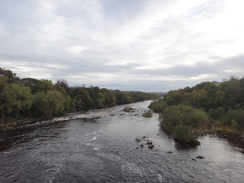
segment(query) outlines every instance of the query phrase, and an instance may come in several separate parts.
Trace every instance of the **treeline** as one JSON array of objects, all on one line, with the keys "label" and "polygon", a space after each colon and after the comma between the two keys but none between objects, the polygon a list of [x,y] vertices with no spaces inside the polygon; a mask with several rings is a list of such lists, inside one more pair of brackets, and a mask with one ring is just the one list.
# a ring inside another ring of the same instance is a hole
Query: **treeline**
[{"label": "treeline", "polygon": [[154,95],[142,92],[128,92],[117,90],[112,91],[105,88],[93,87],[77,86],[79,87],[70,87],[65,80],[59,80],[54,84],[49,80],[39,80],[32,78],[25,78],[21,79],[15,75],[12,71],[1,68],[0,69],[0,128],[9,128],[20,125],[24,121],[27,119],[48,119],[48,118],[70,112],[87,110],[92,109],[98,109],[110,107],[117,105],[152,99],[156,96]]},{"label": "treeline", "polygon": [[153,102],[150,107],[153,111],[161,113],[163,120],[161,123],[162,128],[167,131],[173,133],[177,136],[176,131],[184,131],[188,136],[186,137],[181,134],[180,138],[191,139],[192,128],[204,130],[209,129],[215,129],[221,131],[226,131],[236,133],[242,133],[244,129],[244,78],[240,79],[231,76],[229,79],[222,82],[204,82],[192,87],[187,87],[183,89],[169,91],[162,99]]}]

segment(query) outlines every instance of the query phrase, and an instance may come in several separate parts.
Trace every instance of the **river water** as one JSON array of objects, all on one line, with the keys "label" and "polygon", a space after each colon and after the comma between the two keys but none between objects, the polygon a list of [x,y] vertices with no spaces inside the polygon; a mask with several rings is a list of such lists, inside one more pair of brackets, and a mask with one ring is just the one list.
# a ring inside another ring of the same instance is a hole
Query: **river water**
[{"label": "river water", "polygon": [[[118,183],[126,182],[130,183],[143,182],[153,183],[160,182],[202,182],[226,182],[241,183],[244,179],[244,158],[243,149],[225,139],[212,136],[205,136],[200,138],[201,145],[195,148],[187,148],[176,143],[163,132],[159,129],[158,114],[154,113],[151,119],[142,117],[143,112],[151,102],[147,101],[127,105],[137,110],[128,114],[121,111],[124,106],[117,106],[112,108],[94,111],[91,112],[102,116],[97,119],[77,119],[38,126],[31,128],[24,128],[12,134],[5,134],[0,136],[0,183],[18,182],[25,183],[50,183],[54,182],[61,183],[79,182],[84,183],[89,182],[93,183],[104,182]],[[146,144],[147,140],[151,140],[155,146],[150,150]],[[197,156],[203,156],[203,159],[198,159]]]}]

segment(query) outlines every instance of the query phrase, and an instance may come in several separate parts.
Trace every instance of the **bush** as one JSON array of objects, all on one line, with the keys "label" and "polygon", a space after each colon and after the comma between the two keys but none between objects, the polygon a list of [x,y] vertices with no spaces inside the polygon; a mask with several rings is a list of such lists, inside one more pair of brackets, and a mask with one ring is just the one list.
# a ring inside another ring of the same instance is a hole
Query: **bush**
[{"label": "bush", "polygon": [[220,120],[225,114],[225,109],[223,107],[219,107],[215,109],[211,108],[209,111],[210,116],[215,120]]},{"label": "bush", "polygon": [[191,126],[196,128],[200,126],[200,125],[204,125],[208,124],[209,120],[207,114],[203,111],[199,109],[195,109],[189,106],[181,104],[181,105],[167,107],[164,111],[162,117],[163,115],[163,120],[161,123],[162,128],[167,131],[170,132],[172,132],[175,127],[179,125]]},{"label": "bush", "polygon": [[178,125],[180,126],[176,126],[174,130],[173,136],[176,141],[198,145],[197,140],[196,142],[197,135],[194,129],[190,126]]},{"label": "bush", "polygon": [[230,110],[224,117],[222,124],[227,125],[234,126],[232,127],[244,128],[244,110]]},{"label": "bush", "polygon": [[153,110],[154,112],[158,113],[163,112],[163,111],[167,106],[168,105],[161,100],[157,100],[159,101],[153,101],[149,106],[149,108]]},{"label": "bush", "polygon": [[193,113],[191,115],[191,119],[192,123],[190,125],[194,126],[192,127],[197,127],[201,125],[204,125],[205,126],[209,124],[209,119],[206,113],[206,112],[203,111],[199,109],[194,109]]}]

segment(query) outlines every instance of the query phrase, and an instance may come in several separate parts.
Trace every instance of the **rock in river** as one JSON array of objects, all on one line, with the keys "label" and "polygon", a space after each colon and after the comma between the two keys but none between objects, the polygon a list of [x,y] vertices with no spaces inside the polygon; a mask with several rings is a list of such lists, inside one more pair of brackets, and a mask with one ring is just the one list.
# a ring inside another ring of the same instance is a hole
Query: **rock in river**
[{"label": "rock in river", "polygon": [[198,156],[195,158],[200,159],[204,159],[204,157],[202,156]]},{"label": "rock in river", "polygon": [[155,147],[153,146],[155,145],[152,144],[148,145],[149,150],[150,149],[153,149]]},{"label": "rock in river", "polygon": [[138,142],[142,141],[141,140],[141,139],[136,138],[138,139],[134,139]]}]

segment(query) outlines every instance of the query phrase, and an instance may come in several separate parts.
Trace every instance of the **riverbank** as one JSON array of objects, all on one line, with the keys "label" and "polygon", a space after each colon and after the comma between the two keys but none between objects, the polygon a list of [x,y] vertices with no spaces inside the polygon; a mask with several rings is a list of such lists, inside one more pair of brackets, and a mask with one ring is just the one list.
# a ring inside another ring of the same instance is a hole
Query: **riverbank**
[{"label": "riverbank", "polygon": [[240,120],[243,114],[238,111],[234,113],[235,118],[229,113],[218,120],[214,120],[210,113],[202,109],[183,104],[175,105],[169,105],[163,100],[158,100],[160,101],[155,101],[151,103],[149,107],[155,112],[160,113],[160,125],[163,130],[171,134],[172,138],[179,142],[188,144],[199,145],[198,141],[196,141],[199,136],[207,134],[224,134],[224,136],[235,136],[241,139],[243,139],[244,134],[244,130],[241,125],[237,124],[242,124]]},{"label": "riverbank", "polygon": [[[194,129],[194,133],[195,137],[189,142],[182,140],[175,139],[174,135],[175,131],[168,131],[164,129],[163,128],[161,124],[161,130],[165,132],[168,136],[168,137],[173,139],[177,142],[184,144],[187,144],[193,146],[200,145],[197,140],[202,137],[209,135],[210,136],[223,138],[231,141],[232,142],[237,142],[238,146],[244,149],[244,131],[242,130],[238,130],[238,129],[227,126],[217,126],[205,128],[201,128],[191,129],[192,130],[188,132],[191,133],[192,133]],[[161,118],[160,124],[164,123],[163,122]],[[195,141],[196,143],[193,142]]]},{"label": "riverbank", "polygon": [[[111,108],[122,106],[127,106],[131,104],[125,104],[123,105],[117,105],[109,108],[99,109],[93,109],[84,111],[74,112],[69,113],[61,115],[54,117],[45,118],[37,119],[25,119],[7,123],[6,124],[2,123],[0,123],[0,133],[19,129],[37,126],[45,125],[47,124],[60,122],[73,120],[82,119],[93,120],[97,119],[106,115],[112,115],[110,116],[117,115],[123,116],[125,111],[124,110],[125,107],[121,110],[119,114],[117,114],[110,110],[113,109]],[[135,109],[134,108],[135,115],[138,115],[138,112],[137,114]],[[148,110],[147,110],[143,112],[148,112]]]},{"label": "riverbank", "polygon": [[42,125],[57,122],[67,121],[77,119],[95,119],[99,118],[104,115],[103,114],[102,112],[98,112],[98,111],[107,110],[105,109],[102,109],[98,110],[91,110],[87,111],[75,112],[69,113],[54,117],[38,119],[28,119],[18,120],[13,122],[5,123],[7,124],[1,123],[0,124],[0,132],[5,132],[13,130],[17,130],[22,128],[26,128],[28,127]]}]

